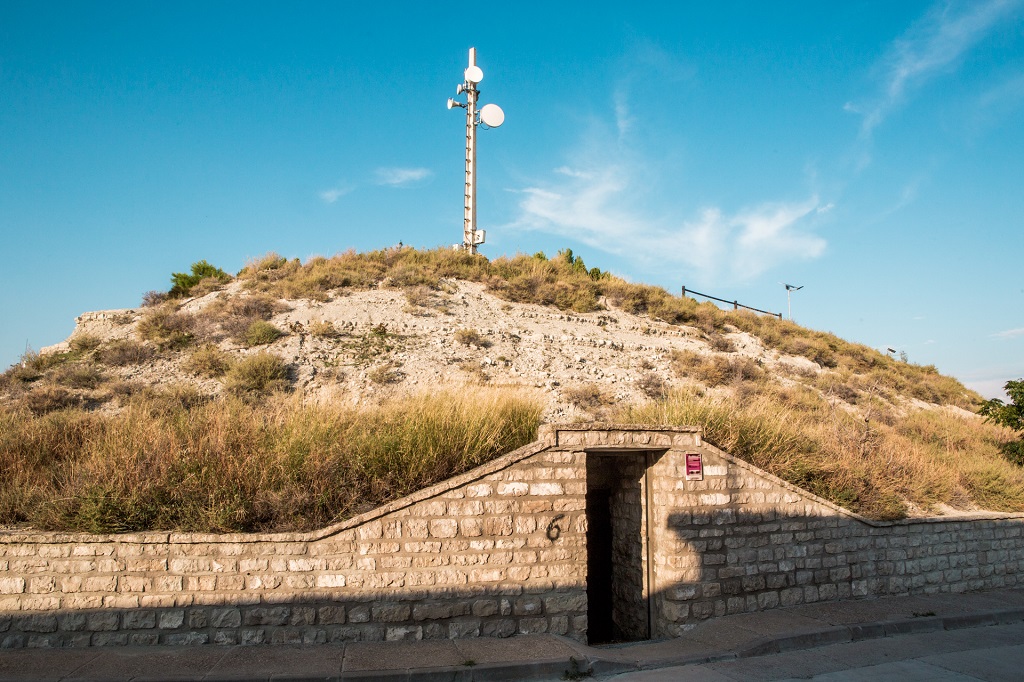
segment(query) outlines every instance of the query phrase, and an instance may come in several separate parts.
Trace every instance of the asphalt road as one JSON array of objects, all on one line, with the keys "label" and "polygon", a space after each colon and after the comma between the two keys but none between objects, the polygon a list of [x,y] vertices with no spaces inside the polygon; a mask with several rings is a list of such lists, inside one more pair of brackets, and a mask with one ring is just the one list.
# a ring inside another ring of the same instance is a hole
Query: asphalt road
[{"label": "asphalt road", "polygon": [[802,651],[701,665],[676,667],[622,674],[604,678],[616,682],[754,682],[801,680],[820,682],[1011,682],[1024,681],[1024,622],[1011,625],[983,627],[900,636],[840,644]]}]

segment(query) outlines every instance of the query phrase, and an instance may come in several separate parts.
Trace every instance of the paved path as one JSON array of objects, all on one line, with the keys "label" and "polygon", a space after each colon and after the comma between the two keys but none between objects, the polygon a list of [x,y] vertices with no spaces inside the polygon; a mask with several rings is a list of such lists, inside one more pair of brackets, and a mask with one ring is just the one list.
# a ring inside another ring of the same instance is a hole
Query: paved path
[{"label": "paved path", "polygon": [[[0,650],[0,682],[39,680],[95,682],[102,680],[326,680],[393,682],[485,682],[503,680],[558,680],[566,673],[588,673],[602,680],[773,680],[819,676],[821,682],[888,679],[909,682],[920,680],[1024,680],[1024,663],[1019,642],[1024,642],[1024,590],[1003,590],[963,595],[953,594],[822,603],[710,619],[677,639],[607,647],[590,647],[552,635],[409,642],[371,642],[302,646],[101,647],[57,650],[35,649]],[[863,673],[867,677],[841,677]]]},{"label": "paved path", "polygon": [[904,635],[827,646],[814,649],[701,665],[681,666],[607,676],[601,678],[616,682],[789,682],[793,680],[810,680],[817,682],[1018,682],[1024,678],[1024,622],[1008,625]]}]

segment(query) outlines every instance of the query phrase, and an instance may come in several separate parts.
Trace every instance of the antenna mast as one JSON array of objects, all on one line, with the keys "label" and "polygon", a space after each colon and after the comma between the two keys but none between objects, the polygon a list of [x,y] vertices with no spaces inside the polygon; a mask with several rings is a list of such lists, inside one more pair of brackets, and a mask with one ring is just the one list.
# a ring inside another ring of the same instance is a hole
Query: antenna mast
[{"label": "antenna mast", "polygon": [[[472,46],[469,50],[469,65],[466,71],[465,91],[467,95],[466,114],[466,138],[464,224],[463,247],[473,254],[477,253],[476,203],[476,108],[479,91],[476,83],[469,78],[471,69],[476,69],[476,49]],[[485,241],[482,233],[479,243]]]},{"label": "antenna mast", "polygon": [[477,105],[479,93],[478,84],[483,78],[483,73],[476,64],[476,49],[470,47],[468,65],[464,73],[464,82],[457,87],[456,94],[467,94],[467,103],[458,102],[451,98],[448,99],[448,108],[461,107],[466,109],[464,206],[463,243],[455,247],[464,249],[473,254],[477,253],[477,246],[485,242],[485,231],[477,229],[476,166],[476,142],[477,126],[483,123],[486,127],[497,128],[504,122],[504,114],[498,105],[489,104],[481,108],[478,113]]}]

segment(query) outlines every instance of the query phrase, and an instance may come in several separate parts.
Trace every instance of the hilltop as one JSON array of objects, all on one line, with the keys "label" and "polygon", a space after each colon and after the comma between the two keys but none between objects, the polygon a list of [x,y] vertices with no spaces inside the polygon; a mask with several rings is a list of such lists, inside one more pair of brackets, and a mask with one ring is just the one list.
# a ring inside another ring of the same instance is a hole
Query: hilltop
[{"label": "hilltop", "polygon": [[[570,252],[489,260],[461,252],[402,248],[299,262],[268,254],[233,277],[202,261],[175,277],[169,294],[150,292],[140,308],[84,313],[69,340],[23,359],[0,378],[5,469],[18,472],[22,492],[0,496],[0,522],[115,530],[162,526],[211,529],[313,527],[448,476],[530,440],[539,420],[694,424],[704,426],[708,440],[800,486],[877,519],[981,509],[1024,511],[1024,472],[998,454],[1011,433],[974,415],[981,397],[932,368],[898,361],[869,348],[768,316],[728,311],[589,268]],[[383,459],[359,471],[352,465],[357,441]],[[130,474],[104,483],[113,461],[127,457]],[[160,492],[140,509],[139,476]],[[167,505],[196,505],[188,514],[168,514]],[[460,433],[461,441],[437,440],[435,430]],[[210,487],[232,479],[233,491],[210,492]],[[301,510],[289,516],[278,511],[286,502]],[[367,441],[390,441],[390,455]],[[49,512],[32,514],[27,507],[42,503]],[[443,413],[444,426],[423,422]],[[173,469],[163,480],[149,470]],[[254,461],[265,470],[254,479]]]}]

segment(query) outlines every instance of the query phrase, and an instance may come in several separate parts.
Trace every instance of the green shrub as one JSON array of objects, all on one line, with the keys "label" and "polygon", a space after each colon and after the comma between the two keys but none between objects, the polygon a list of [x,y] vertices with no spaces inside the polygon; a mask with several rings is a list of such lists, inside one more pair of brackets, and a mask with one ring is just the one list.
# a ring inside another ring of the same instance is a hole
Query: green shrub
[{"label": "green shrub", "polygon": [[256,320],[250,324],[245,333],[245,343],[249,346],[265,345],[273,342],[285,334],[279,329],[272,324],[262,320]]},{"label": "green shrub", "polygon": [[171,298],[182,298],[190,295],[194,287],[204,280],[211,279],[221,284],[231,281],[231,276],[219,268],[212,265],[204,260],[191,264],[191,273],[172,273],[171,279],[172,287],[168,293]]}]

